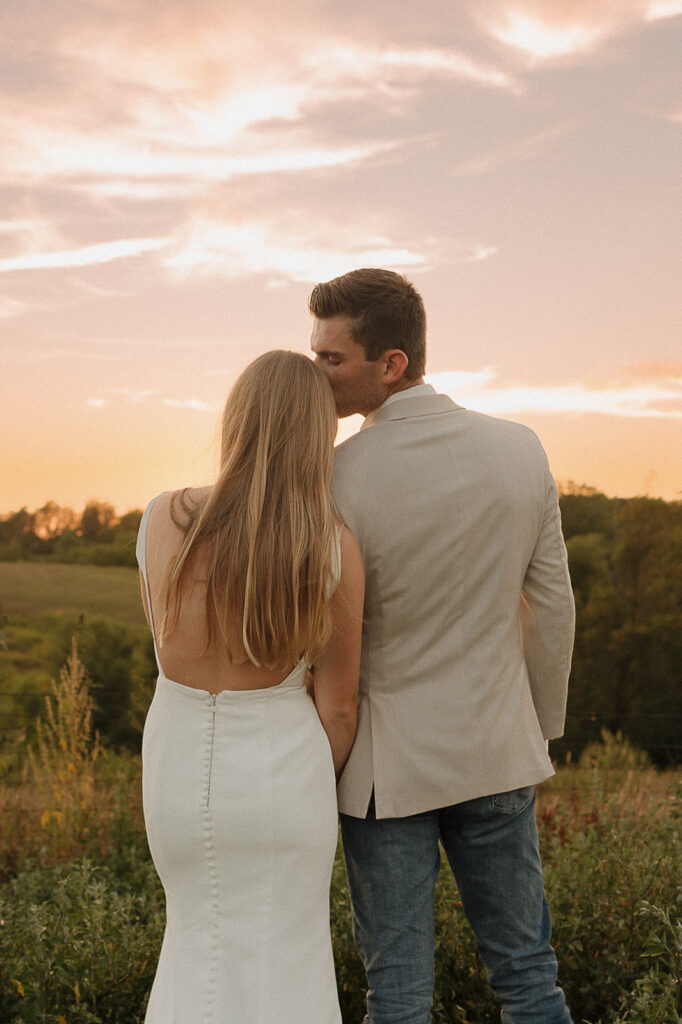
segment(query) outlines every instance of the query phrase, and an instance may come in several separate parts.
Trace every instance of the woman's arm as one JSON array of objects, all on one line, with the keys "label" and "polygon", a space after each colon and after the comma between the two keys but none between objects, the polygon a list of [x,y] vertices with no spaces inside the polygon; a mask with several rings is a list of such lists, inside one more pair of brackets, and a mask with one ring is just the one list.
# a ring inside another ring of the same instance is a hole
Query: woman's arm
[{"label": "woman's arm", "polygon": [[325,650],[315,663],[313,677],[313,692],[316,708],[330,743],[337,780],[340,776],[354,742],[357,724],[357,706],[364,593],[364,573],[359,547],[350,532],[344,527],[341,536],[341,577],[331,603],[333,628],[330,640]]}]

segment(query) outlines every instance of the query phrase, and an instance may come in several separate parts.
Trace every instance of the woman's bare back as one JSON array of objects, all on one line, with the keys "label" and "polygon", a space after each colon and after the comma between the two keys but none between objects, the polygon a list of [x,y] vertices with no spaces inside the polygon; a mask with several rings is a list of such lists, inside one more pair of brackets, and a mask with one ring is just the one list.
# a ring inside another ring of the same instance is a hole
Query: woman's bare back
[{"label": "woman's bare back", "polygon": [[[225,690],[254,690],[278,685],[296,666],[290,665],[274,670],[256,667],[249,660],[237,664],[231,661],[220,637],[205,651],[208,633],[206,610],[206,561],[198,551],[187,572],[182,591],[177,622],[171,634],[159,645],[159,634],[164,612],[163,583],[169,561],[177,555],[184,539],[184,532],[171,518],[171,491],[159,496],[151,510],[146,541],[147,574],[151,599],[153,628],[156,638],[163,673],[169,679],[193,688],[215,693]],[[241,622],[235,619],[232,641],[234,649],[242,653]],[[211,488],[191,489],[187,495],[192,502],[203,498]],[[147,602],[143,584],[142,593],[146,611]]]}]

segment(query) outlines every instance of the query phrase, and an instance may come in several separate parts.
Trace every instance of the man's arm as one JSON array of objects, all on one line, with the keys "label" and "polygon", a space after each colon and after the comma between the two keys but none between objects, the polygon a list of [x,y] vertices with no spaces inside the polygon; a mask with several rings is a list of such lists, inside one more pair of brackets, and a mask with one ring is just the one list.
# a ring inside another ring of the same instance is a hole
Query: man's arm
[{"label": "man's arm", "polygon": [[566,704],[575,625],[575,607],[568,569],[566,549],[562,533],[557,491],[547,466],[547,486],[544,518],[534,551],[525,576],[520,605],[520,623],[523,646],[534,704],[543,735],[547,740],[563,735]]}]

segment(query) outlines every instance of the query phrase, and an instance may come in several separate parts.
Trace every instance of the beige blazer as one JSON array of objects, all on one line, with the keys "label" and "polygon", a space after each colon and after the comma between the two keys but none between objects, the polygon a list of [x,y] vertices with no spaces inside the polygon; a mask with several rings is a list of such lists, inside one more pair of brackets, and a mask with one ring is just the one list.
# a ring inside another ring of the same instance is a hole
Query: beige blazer
[{"label": "beige blazer", "polygon": [[377,817],[399,817],[539,782],[553,774],[545,740],[562,735],[574,628],[574,608],[555,485],[543,450],[534,432],[521,425],[467,411],[425,385],[391,396],[371,418],[373,422],[336,449],[333,493],[340,512],[360,544],[366,575],[365,618],[361,666],[358,735],[338,787],[340,811],[364,818],[374,786]]}]

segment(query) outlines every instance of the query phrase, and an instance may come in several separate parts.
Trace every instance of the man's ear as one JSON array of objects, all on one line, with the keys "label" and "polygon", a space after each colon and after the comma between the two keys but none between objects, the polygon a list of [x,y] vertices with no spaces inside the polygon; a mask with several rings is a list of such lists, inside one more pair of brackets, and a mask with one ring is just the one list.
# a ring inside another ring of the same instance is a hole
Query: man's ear
[{"label": "man's ear", "polygon": [[394,384],[399,382],[402,378],[408,366],[408,358],[404,351],[399,349],[386,350],[382,355],[384,364],[383,382],[386,384]]}]

